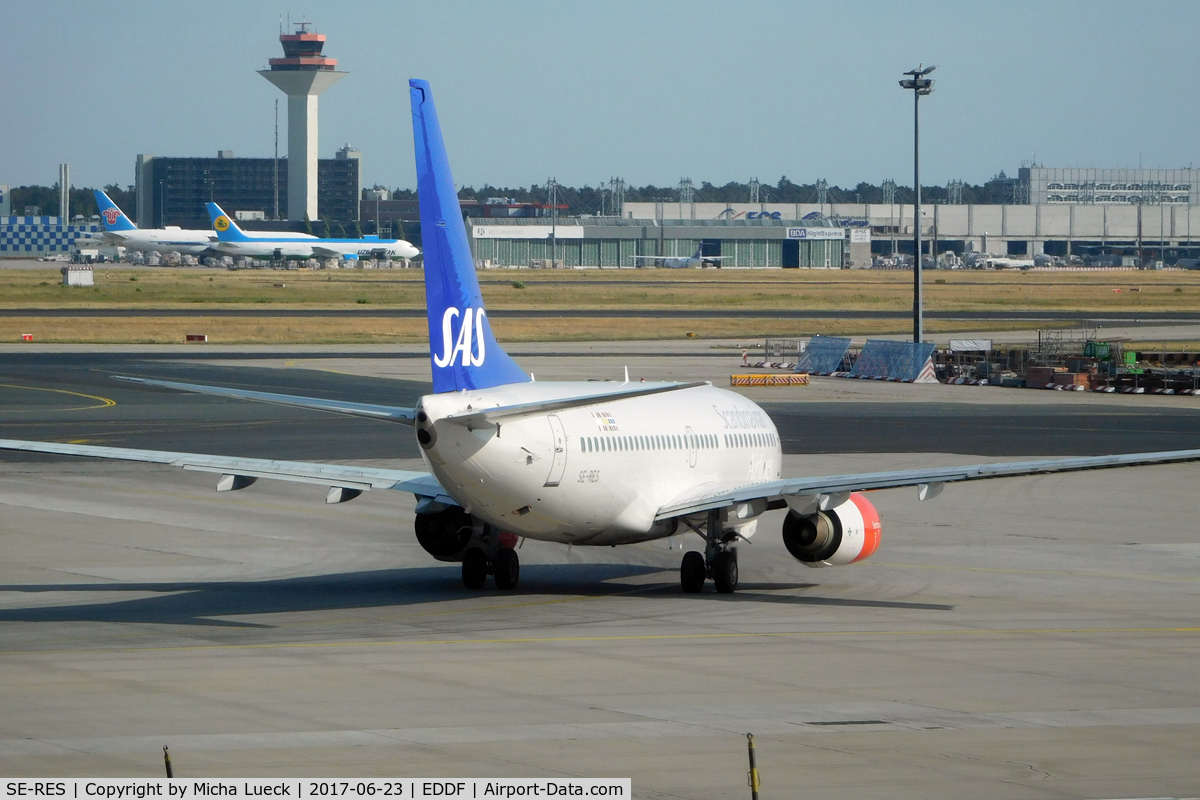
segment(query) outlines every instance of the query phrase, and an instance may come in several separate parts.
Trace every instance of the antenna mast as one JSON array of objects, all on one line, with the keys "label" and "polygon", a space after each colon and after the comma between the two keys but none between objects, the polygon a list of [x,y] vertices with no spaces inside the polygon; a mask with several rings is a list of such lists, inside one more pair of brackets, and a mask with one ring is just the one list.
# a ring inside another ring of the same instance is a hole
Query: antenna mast
[{"label": "antenna mast", "polygon": [[278,98],[275,98],[275,105],[274,153],[273,169],[274,195],[273,220],[279,220],[279,190],[278,173],[279,169],[278,160]]}]

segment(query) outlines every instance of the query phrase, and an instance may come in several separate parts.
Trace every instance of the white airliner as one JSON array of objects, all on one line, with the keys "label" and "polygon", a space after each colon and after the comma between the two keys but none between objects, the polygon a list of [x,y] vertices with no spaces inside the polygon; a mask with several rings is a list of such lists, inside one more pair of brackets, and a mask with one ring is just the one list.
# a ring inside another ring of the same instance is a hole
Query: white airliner
[{"label": "white airliner", "polygon": [[709,265],[719,267],[724,256],[702,256],[702,245],[697,248],[696,253],[689,257],[641,256],[633,256],[636,266],[642,266],[642,262],[648,262],[650,266],[656,266],[671,269],[679,269],[702,268]]},{"label": "white airliner", "polygon": [[680,579],[684,592],[699,592],[710,578],[719,592],[732,592],[738,584],[737,544],[755,535],[760,516],[769,509],[786,509],[781,538],[793,557],[811,567],[846,565],[869,557],[880,546],[881,518],[861,491],[914,485],[921,500],[935,497],[948,482],[1200,460],[1200,450],[1193,450],[790,478],[782,477],[780,439],[770,417],[750,399],[705,383],[650,383],[534,382],[495,342],[483,305],[429,84],[414,79],[410,84],[425,266],[434,390],[412,409],[126,377],[146,385],[234,398],[270,402],[413,425],[428,472],[0,439],[0,448],[165,464],[218,474],[217,491],[243,490],[261,477],[329,486],[326,503],[342,503],[372,489],[395,489],[416,495],[415,538],[435,560],[461,562],[464,585],[480,589],[490,573],[500,589],[513,589],[519,580],[518,538],[578,545],[623,545],[694,531],[704,544],[683,556]]},{"label": "white airliner", "polygon": [[411,259],[419,254],[418,249],[407,241],[366,236],[360,239],[321,239],[310,235],[281,232],[250,234],[244,231],[214,202],[206,204],[217,238],[215,248],[224,254],[254,258],[295,259],[322,258],[338,258]]},{"label": "white airliner", "polygon": [[211,230],[187,230],[174,226],[158,229],[138,229],[103,191],[93,190],[105,231],[103,235],[104,242],[136,251],[165,253],[176,252],[183,254],[198,255],[215,251],[217,236]]}]

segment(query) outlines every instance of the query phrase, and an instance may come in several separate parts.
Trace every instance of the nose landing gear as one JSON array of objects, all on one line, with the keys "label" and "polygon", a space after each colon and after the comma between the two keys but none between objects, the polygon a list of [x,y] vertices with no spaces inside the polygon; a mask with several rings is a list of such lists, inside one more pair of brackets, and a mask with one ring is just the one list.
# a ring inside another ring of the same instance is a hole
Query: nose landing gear
[{"label": "nose landing gear", "polygon": [[464,554],[462,564],[462,578],[465,589],[476,590],[483,588],[489,574],[494,575],[496,586],[503,591],[515,589],[519,581],[520,570],[519,559],[515,550],[504,547],[497,548],[491,561],[483,548],[471,547]]},{"label": "nose landing gear", "polygon": [[686,593],[698,593],[702,591],[705,580],[710,577],[719,593],[733,593],[736,589],[739,576],[737,550],[733,545],[737,538],[737,533],[723,531],[719,510],[710,510],[705,529],[705,554],[693,551],[684,554],[680,570],[681,589]]}]

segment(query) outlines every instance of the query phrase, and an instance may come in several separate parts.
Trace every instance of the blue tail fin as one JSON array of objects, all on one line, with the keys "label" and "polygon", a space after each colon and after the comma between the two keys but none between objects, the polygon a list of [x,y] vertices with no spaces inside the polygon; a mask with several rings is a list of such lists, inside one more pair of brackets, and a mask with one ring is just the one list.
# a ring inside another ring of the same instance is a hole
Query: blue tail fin
[{"label": "blue tail fin", "polygon": [[217,233],[218,241],[245,241],[249,239],[236,224],[216,203],[208,202],[206,207],[210,215],[214,231]]},{"label": "blue tail fin", "polygon": [[409,80],[424,260],[424,270],[434,391],[438,393],[468,389],[479,389],[529,381],[529,377],[495,342],[484,307],[430,87],[425,80]]},{"label": "blue tail fin", "polygon": [[105,193],[99,190],[93,190],[101,218],[107,231],[125,231],[136,230],[137,228]]}]

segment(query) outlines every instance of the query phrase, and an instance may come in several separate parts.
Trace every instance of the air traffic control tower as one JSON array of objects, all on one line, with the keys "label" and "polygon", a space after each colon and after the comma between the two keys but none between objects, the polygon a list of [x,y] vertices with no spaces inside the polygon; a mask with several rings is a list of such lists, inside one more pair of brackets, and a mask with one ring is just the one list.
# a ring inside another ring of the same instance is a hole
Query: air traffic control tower
[{"label": "air traffic control tower", "polygon": [[335,71],[338,60],[321,55],[327,36],[308,31],[309,22],[296,23],[296,32],[279,36],[284,52],[284,58],[269,58],[269,69],[258,73],[288,95],[288,179],[287,214],[290,221],[314,220],[318,218],[317,171],[318,153],[318,96],[345,76],[346,72]]}]

